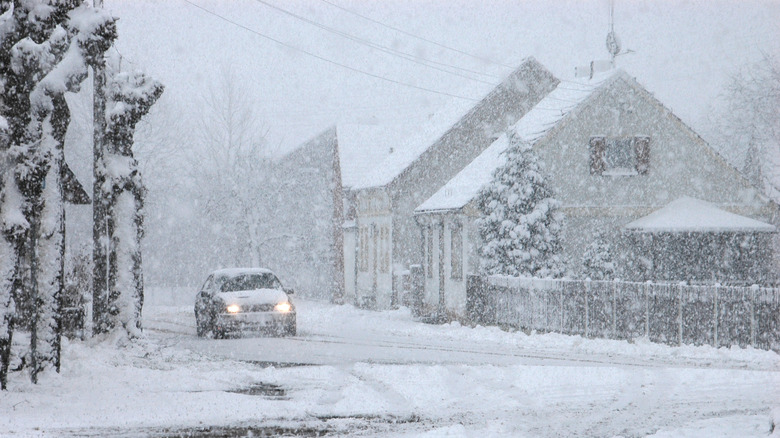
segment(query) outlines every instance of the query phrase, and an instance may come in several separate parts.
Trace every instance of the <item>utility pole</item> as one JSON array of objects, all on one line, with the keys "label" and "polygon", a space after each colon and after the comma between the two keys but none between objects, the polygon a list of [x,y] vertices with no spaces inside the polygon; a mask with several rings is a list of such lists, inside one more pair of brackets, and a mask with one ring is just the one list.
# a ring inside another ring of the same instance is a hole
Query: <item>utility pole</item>
[{"label": "utility pole", "polygon": [[[93,334],[104,333],[108,331],[106,315],[108,311],[107,307],[109,290],[108,279],[108,245],[106,208],[103,187],[105,180],[105,175],[101,168],[103,164],[105,124],[105,67],[104,62],[99,62],[93,69],[93,194],[92,198],[93,210],[93,302],[92,310]],[[103,8],[103,0],[93,0],[93,8]]]}]

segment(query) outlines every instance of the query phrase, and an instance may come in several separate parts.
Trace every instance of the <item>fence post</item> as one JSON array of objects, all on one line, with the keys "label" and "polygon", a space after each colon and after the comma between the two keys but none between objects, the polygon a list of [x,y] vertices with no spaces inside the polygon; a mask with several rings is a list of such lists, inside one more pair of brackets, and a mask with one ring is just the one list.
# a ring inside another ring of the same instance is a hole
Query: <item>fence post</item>
[{"label": "fence post", "polygon": [[586,339],[589,335],[589,311],[588,298],[591,292],[591,288],[592,284],[590,278],[586,278],[585,283],[584,300],[585,314],[584,335]]},{"label": "fence post", "polygon": [[616,325],[617,317],[616,294],[616,285],[617,279],[611,282],[612,294],[612,335],[613,339],[618,339]]},{"label": "fence post", "polygon": [[681,346],[683,345],[683,291],[686,284],[685,282],[681,282],[677,284],[678,292],[678,345]]},{"label": "fence post", "polygon": [[756,341],[756,320],[755,316],[756,298],[757,293],[759,289],[758,285],[755,284],[751,286],[751,297],[750,304],[751,302],[750,317],[750,345],[755,347]]},{"label": "fence post", "polygon": [[560,301],[559,299],[560,307],[560,333],[564,333],[564,306],[563,302],[564,296],[564,284],[561,284],[560,293]]},{"label": "fence post", "polygon": [[713,306],[714,311],[713,320],[713,329],[714,327],[713,336],[713,346],[718,349],[718,296],[719,284],[716,283],[714,287],[713,298],[714,305]]},{"label": "fence post", "polygon": [[472,324],[486,324],[486,320],[485,316],[486,310],[486,279],[481,276],[475,275],[469,275],[467,278],[467,290],[466,305],[467,315]]},{"label": "fence post", "polygon": [[650,314],[649,313],[649,301],[650,281],[643,283],[644,294],[645,300],[644,299],[645,309],[645,338],[649,339]]},{"label": "fence post", "polygon": [[545,331],[549,331],[549,315],[548,311],[549,299],[549,289],[545,289],[547,290],[544,290],[544,329]]}]

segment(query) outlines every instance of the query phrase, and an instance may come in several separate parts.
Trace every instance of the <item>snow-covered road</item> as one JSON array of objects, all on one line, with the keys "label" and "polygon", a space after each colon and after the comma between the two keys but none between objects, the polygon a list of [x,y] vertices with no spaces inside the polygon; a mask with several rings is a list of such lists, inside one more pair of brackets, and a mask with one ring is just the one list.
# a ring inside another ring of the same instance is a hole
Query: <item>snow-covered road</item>
[{"label": "snow-covered road", "polygon": [[414,320],[406,309],[387,312],[375,312],[356,309],[351,306],[335,306],[319,302],[301,301],[298,305],[299,336],[289,338],[261,337],[221,340],[199,339],[195,337],[194,318],[190,306],[154,306],[145,312],[145,327],[158,335],[178,335],[179,345],[204,353],[212,353],[239,360],[294,365],[334,365],[361,362],[396,364],[420,363],[425,364],[446,363],[470,365],[552,365],[605,366],[624,365],[646,367],[722,368],[780,370],[780,355],[759,350],[723,349],[718,350],[707,347],[691,347],[673,348],[647,342],[630,343],[621,341],[587,340],[580,337],[552,334],[529,336],[520,332],[510,333],[495,327],[462,327],[457,322],[445,325],[427,325]]},{"label": "snow-covered road", "polygon": [[560,335],[511,333],[496,328],[428,325],[413,320],[408,311],[374,312],[316,302],[298,301],[299,335],[293,338],[197,339],[190,307],[146,307],[145,322],[149,338],[144,344],[117,350],[110,341],[66,344],[62,376],[47,374],[42,385],[30,386],[22,375],[12,375],[11,390],[0,398],[0,436],[189,436],[238,436],[267,433],[321,434],[359,436],[549,437],[570,436],[605,437],[766,437],[770,432],[771,409],[780,405],[780,356],[771,352],[703,347],[669,347],[650,343],[595,340]]},{"label": "snow-covered road", "polygon": [[[299,336],[290,339],[254,338],[228,340],[202,340],[191,336],[181,339],[179,345],[195,351],[264,364],[304,364],[321,366],[277,369],[275,383],[290,388],[295,400],[305,401],[309,414],[392,418],[424,418],[433,425],[476,434],[520,436],[645,436],[666,428],[682,434],[681,428],[704,420],[692,430],[704,429],[708,437],[720,429],[724,436],[765,436],[769,431],[769,409],[780,400],[780,365],[777,354],[750,350],[717,350],[706,347],[673,348],[647,343],[631,344],[619,341],[587,340],[578,337],[509,333],[496,328],[468,328],[455,324],[432,326],[413,321],[407,311],[373,312],[304,301],[299,304]],[[185,318],[186,308],[173,313],[150,315],[149,326],[192,335],[192,323]]]}]

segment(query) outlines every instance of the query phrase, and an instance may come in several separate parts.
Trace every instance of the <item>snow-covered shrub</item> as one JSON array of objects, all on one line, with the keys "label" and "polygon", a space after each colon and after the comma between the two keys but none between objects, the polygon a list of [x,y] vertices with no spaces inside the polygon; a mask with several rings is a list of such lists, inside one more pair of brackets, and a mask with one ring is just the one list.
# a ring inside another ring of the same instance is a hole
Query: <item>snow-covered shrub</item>
[{"label": "snow-covered shrub", "polygon": [[612,248],[606,238],[606,234],[602,231],[595,233],[594,239],[587,247],[582,259],[582,274],[584,278],[589,278],[592,280],[610,280],[614,279],[615,273],[615,265],[613,261]]}]

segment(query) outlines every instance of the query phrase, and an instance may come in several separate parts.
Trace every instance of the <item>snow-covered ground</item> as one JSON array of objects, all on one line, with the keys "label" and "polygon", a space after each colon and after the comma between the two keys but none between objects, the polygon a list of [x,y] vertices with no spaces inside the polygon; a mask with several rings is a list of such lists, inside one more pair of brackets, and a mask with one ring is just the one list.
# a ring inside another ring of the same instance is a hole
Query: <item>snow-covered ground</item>
[{"label": "snow-covered ground", "polygon": [[571,336],[512,333],[495,328],[427,325],[414,321],[407,310],[374,312],[316,302],[298,301],[299,336],[287,339],[263,338],[212,340],[195,338],[191,306],[159,306],[145,308],[147,340],[119,349],[112,340],[65,343],[62,374],[46,373],[38,386],[29,384],[25,376],[13,372],[8,391],[0,395],[0,436],[245,436],[252,434],[383,436],[464,437],[491,436],[534,437],[579,436],[610,437],[768,437],[773,408],[780,406],[780,355],[753,349],[697,347],[669,347],[643,342],[591,340]]}]

